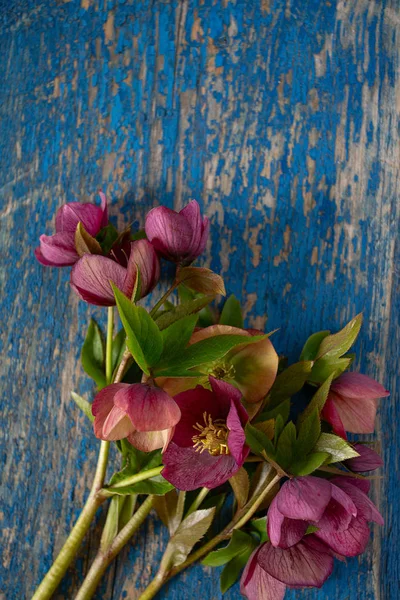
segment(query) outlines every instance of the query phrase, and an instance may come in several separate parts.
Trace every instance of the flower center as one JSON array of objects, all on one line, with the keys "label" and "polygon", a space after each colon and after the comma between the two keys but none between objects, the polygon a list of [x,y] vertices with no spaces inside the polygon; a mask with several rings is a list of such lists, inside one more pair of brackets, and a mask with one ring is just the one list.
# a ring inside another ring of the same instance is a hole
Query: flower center
[{"label": "flower center", "polygon": [[192,427],[200,433],[193,436],[194,448],[201,453],[206,449],[212,456],[225,455],[229,455],[229,450],[227,442],[229,431],[224,420],[220,419],[213,421],[211,416],[205,412],[203,414],[204,424],[197,423]]},{"label": "flower center", "polygon": [[235,369],[233,365],[219,365],[215,367],[214,368],[210,374],[216,378],[217,379],[223,379],[227,378],[230,379],[234,379],[235,375]]}]

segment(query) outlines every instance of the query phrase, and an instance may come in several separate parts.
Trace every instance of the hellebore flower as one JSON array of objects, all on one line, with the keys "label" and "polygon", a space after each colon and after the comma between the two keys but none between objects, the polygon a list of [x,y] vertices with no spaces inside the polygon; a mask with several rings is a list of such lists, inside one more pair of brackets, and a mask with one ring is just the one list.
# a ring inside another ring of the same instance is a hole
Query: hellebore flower
[{"label": "hellebore flower", "polygon": [[378,398],[389,396],[389,391],[376,381],[364,375],[357,373],[350,372],[343,374],[332,383],[327,400],[321,414],[324,420],[331,424],[335,433],[340,436],[346,439],[346,431],[359,434],[370,433],[374,431]]},{"label": "hellebore flower", "polygon": [[79,260],[79,256],[75,246],[75,233],[79,222],[81,222],[88,233],[92,236],[96,236],[102,228],[106,226],[108,222],[108,213],[106,196],[100,191],[101,204],[100,206],[90,203],[82,203],[74,202],[65,204],[58,209],[56,216],[56,232],[53,236],[40,235],[40,246],[35,249],[35,255],[38,261],[43,265],[60,267],[73,265]]},{"label": "hellebore flower", "polygon": [[344,477],[335,477],[330,481],[311,476],[295,478],[284,483],[269,507],[268,514],[267,529],[271,544],[275,547],[289,548],[296,544],[305,536],[308,526],[312,525],[318,528],[314,535],[336,552],[344,556],[355,556],[363,552],[370,536],[367,521],[373,520],[382,524],[382,519],[378,511],[362,489],[357,488],[350,478]]},{"label": "hellebore flower", "polygon": [[226,383],[210,377],[211,391],[200,386],[177,395],[174,399],[181,411],[181,419],[175,429],[174,435],[163,457],[164,468],[162,472],[163,477],[180,490],[192,490],[202,487],[214,488],[225,482],[240,469],[249,453],[249,449],[245,443],[244,427],[248,420],[247,414],[240,401],[241,395],[237,389]]},{"label": "hellebore flower", "polygon": [[349,468],[351,471],[358,472],[367,472],[372,471],[384,465],[381,457],[371,448],[363,444],[355,444],[353,447],[360,456],[344,461],[345,466]]},{"label": "hellebore flower", "polygon": [[[250,403],[256,403],[263,399],[271,388],[275,380],[279,361],[278,356],[270,340],[266,339],[244,346],[238,346],[234,348],[222,359],[211,366],[206,363],[204,376],[199,378],[161,378],[156,382],[172,396],[186,390],[193,388],[198,384],[207,385],[208,374],[232,384],[241,391],[246,401]],[[243,329],[222,325],[214,325],[198,330],[192,335],[189,344],[191,345],[205,339],[219,335],[238,335],[249,336],[253,334]],[[260,335],[260,331],[255,331],[254,335]],[[201,364],[196,370],[202,371]]]},{"label": "hellebore flower", "polygon": [[130,243],[130,253],[126,268],[111,257],[86,254],[75,264],[71,272],[70,282],[73,289],[81,299],[91,304],[102,306],[115,306],[115,300],[110,281],[128,297],[131,298],[135,285],[138,267],[140,274],[140,298],[146,296],[154,287],[158,281],[160,274],[160,266],[158,257],[152,245],[147,240],[143,239]]},{"label": "hellebore flower", "polygon": [[287,549],[276,548],[269,542],[262,544],[250,557],[241,578],[240,587],[241,593],[249,600],[280,600],[284,598],[286,586],[291,587],[316,587],[320,588],[331,574],[333,569],[333,557],[331,551],[313,535],[308,535],[303,540]]},{"label": "hellebore flower", "polygon": [[94,432],[97,438],[104,440],[112,441],[127,438],[132,445],[142,451],[150,451],[160,448],[165,449],[181,416],[180,410],[175,401],[162,390],[145,384],[133,384],[115,383],[104,388],[96,395],[92,407],[92,413],[95,417],[94,424]]},{"label": "hellebore flower", "polygon": [[163,257],[171,261],[187,265],[204,252],[207,241],[209,232],[209,222],[207,217],[202,218],[199,205],[195,200],[191,200],[179,213],[164,206],[157,207],[149,211],[146,217],[145,226],[146,235],[149,240]]}]

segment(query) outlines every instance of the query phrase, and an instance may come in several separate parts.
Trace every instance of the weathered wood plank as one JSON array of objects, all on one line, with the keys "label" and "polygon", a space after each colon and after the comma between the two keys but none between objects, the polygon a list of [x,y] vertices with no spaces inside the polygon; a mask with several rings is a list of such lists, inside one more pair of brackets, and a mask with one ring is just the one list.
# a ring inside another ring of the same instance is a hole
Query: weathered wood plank
[{"label": "weathered wood plank", "polygon": [[[67,273],[39,267],[31,255],[40,233],[50,228],[54,212],[61,202],[74,199],[87,200],[102,185],[112,200],[112,213],[120,224],[143,219],[146,210],[158,201],[178,208],[192,196],[201,201],[213,224],[206,262],[224,274],[228,289],[242,297],[251,326],[281,327],[275,338],[278,349],[295,357],[308,333],[323,327],[335,328],[362,309],[366,323],[357,349],[363,353],[360,368],[383,381],[393,394],[381,404],[379,432],[386,464],[383,477],[373,489],[386,520],[364,557],[336,567],[334,575],[321,592],[292,592],[288,597],[377,600],[398,597],[399,505],[399,408],[395,401],[399,368],[399,198],[399,54],[400,4],[395,0],[264,0],[200,1],[69,0],[18,0],[0,3],[1,159],[0,163],[2,322],[1,334],[3,411],[1,521],[3,532],[0,598],[27,598],[61,545],[85,497],[96,455],[96,442],[90,435],[90,428],[68,399],[71,388],[90,393],[91,389],[78,364],[79,349],[90,312],[69,291]],[[110,571],[97,598],[135,598],[147,582],[165,543],[165,534],[152,519]],[[219,598],[218,572],[196,567],[171,584],[161,596],[174,600],[194,597]],[[71,598],[96,549],[98,531],[93,532],[56,598]],[[237,586],[224,597],[239,598]]]}]

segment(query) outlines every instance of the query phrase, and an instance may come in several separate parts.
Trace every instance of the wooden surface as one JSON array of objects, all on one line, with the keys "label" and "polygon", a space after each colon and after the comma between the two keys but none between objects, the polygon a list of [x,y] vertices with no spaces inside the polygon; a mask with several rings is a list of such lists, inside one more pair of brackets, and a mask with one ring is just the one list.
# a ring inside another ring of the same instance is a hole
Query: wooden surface
[{"label": "wooden surface", "polygon": [[[179,208],[191,197],[198,198],[213,225],[204,263],[223,273],[228,288],[243,300],[249,325],[281,330],[273,337],[278,350],[295,358],[307,336],[318,329],[337,328],[357,313],[364,310],[365,323],[357,348],[363,357],[358,366],[393,391],[391,397],[382,401],[377,427],[386,465],[381,479],[375,482],[373,495],[384,514],[386,526],[376,530],[365,556],[338,565],[322,591],[290,592],[288,599],[389,600],[399,598],[399,404],[396,397],[399,366],[399,218],[400,4],[398,0],[204,0],[184,2],[161,0],[0,0],[0,73],[1,321],[2,423],[0,439],[2,479],[0,516],[2,533],[0,599],[28,599],[65,538],[87,494],[98,448],[89,424],[69,400],[70,389],[89,394],[93,390],[79,365],[79,350],[91,309],[79,302],[68,286],[68,270],[44,269],[34,260],[33,250],[41,233],[51,233],[55,210],[63,201],[88,201],[101,185],[111,200],[111,213],[120,225],[143,218],[147,209],[159,202]],[[106,600],[134,599],[149,580],[166,540],[165,531],[151,519],[109,572],[96,598]],[[159,596],[173,600],[220,599],[218,571],[197,566],[169,585]],[[55,598],[71,599],[97,547],[98,529],[87,540]],[[240,598],[237,585],[225,596],[229,600]]]}]

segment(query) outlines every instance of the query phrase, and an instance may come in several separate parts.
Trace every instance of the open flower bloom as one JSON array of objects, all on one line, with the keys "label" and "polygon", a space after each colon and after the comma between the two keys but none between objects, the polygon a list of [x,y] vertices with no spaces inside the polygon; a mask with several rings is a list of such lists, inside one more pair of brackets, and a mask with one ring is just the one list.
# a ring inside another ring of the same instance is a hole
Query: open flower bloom
[{"label": "open flower bloom", "polygon": [[302,587],[321,587],[333,571],[333,557],[331,551],[313,535],[308,535],[301,541],[287,549],[276,548],[269,542],[262,544],[250,557],[241,578],[241,593],[249,600],[282,600],[285,594],[286,586],[295,588]]},{"label": "open flower bloom", "polygon": [[147,237],[161,255],[171,261],[183,264],[189,264],[203,252],[207,242],[209,231],[209,222],[206,217],[202,218],[199,205],[195,200],[191,200],[179,213],[164,206],[157,207],[151,210],[146,216],[145,229]]},{"label": "open flower bloom", "polygon": [[[238,388],[247,402],[256,403],[263,399],[272,387],[276,377],[279,359],[277,354],[270,340],[266,339],[244,346],[238,346],[232,350],[223,358],[212,365],[207,364],[196,367],[196,371],[201,371],[204,366],[204,376],[195,378],[161,378],[156,382],[171,395],[175,395],[185,390],[193,388],[198,384],[207,385],[209,372],[213,376],[228,382]],[[189,343],[191,345],[205,339],[220,335],[241,335],[249,337],[253,334],[241,328],[223,325],[214,325],[198,330],[192,336]],[[260,331],[255,331],[255,335],[260,335]]]},{"label": "open flower bloom", "polygon": [[346,477],[336,477],[328,481],[314,476],[297,477],[285,482],[269,507],[267,527],[270,541],[274,547],[289,548],[298,543],[305,536],[308,526],[313,525],[319,529],[313,534],[337,553],[344,556],[357,556],[364,551],[369,538],[369,531],[368,522],[373,521],[384,524],[381,515],[366,494],[368,487],[363,489],[364,481],[360,485],[359,480]]},{"label": "open flower bloom", "polygon": [[174,399],[181,411],[181,419],[175,429],[174,435],[163,457],[164,468],[161,474],[176,487],[181,490],[192,490],[201,487],[215,488],[228,480],[243,464],[250,451],[245,442],[244,427],[248,420],[247,414],[240,401],[242,395],[235,387],[210,377],[211,391],[200,386],[177,395]]},{"label": "open flower bloom", "polygon": [[79,260],[79,256],[75,246],[75,233],[79,222],[81,222],[88,233],[92,236],[96,236],[102,228],[106,226],[108,222],[107,200],[104,194],[100,191],[101,204],[100,206],[90,203],[82,203],[74,202],[65,204],[57,211],[56,218],[56,232],[53,236],[40,235],[40,246],[35,249],[35,256],[40,263],[46,266],[53,266],[60,267],[73,265]]},{"label": "open flower bloom", "polygon": [[373,433],[375,426],[375,420],[377,408],[377,399],[388,396],[389,392],[379,383],[363,374],[349,372],[343,374],[332,383],[328,397],[322,412],[322,418],[331,424],[335,433],[346,439],[346,432],[362,434],[367,433]]},{"label": "open flower bloom", "polygon": [[133,384],[115,383],[104,388],[96,395],[92,407],[92,412],[95,418],[94,423],[94,432],[97,438],[104,440],[112,441],[127,438],[130,443],[141,451],[150,451],[160,448],[165,449],[181,416],[180,410],[176,402],[161,389],[144,384]]},{"label": "open flower bloom", "polygon": [[344,461],[345,466],[354,472],[366,472],[373,471],[379,467],[383,466],[383,461],[379,454],[376,453],[373,449],[369,447],[364,444],[354,444],[354,448],[356,452],[358,452],[359,456],[348,460]]},{"label": "open flower bloom", "polygon": [[131,298],[135,285],[138,267],[140,274],[140,298],[146,296],[154,287],[158,281],[160,274],[160,266],[158,256],[152,245],[146,239],[130,242],[130,252],[126,267],[112,258],[99,255],[89,254],[84,255],[73,267],[70,280],[71,286],[81,299],[91,304],[103,306],[115,306],[115,299],[110,281],[114,283],[127,297]]}]

